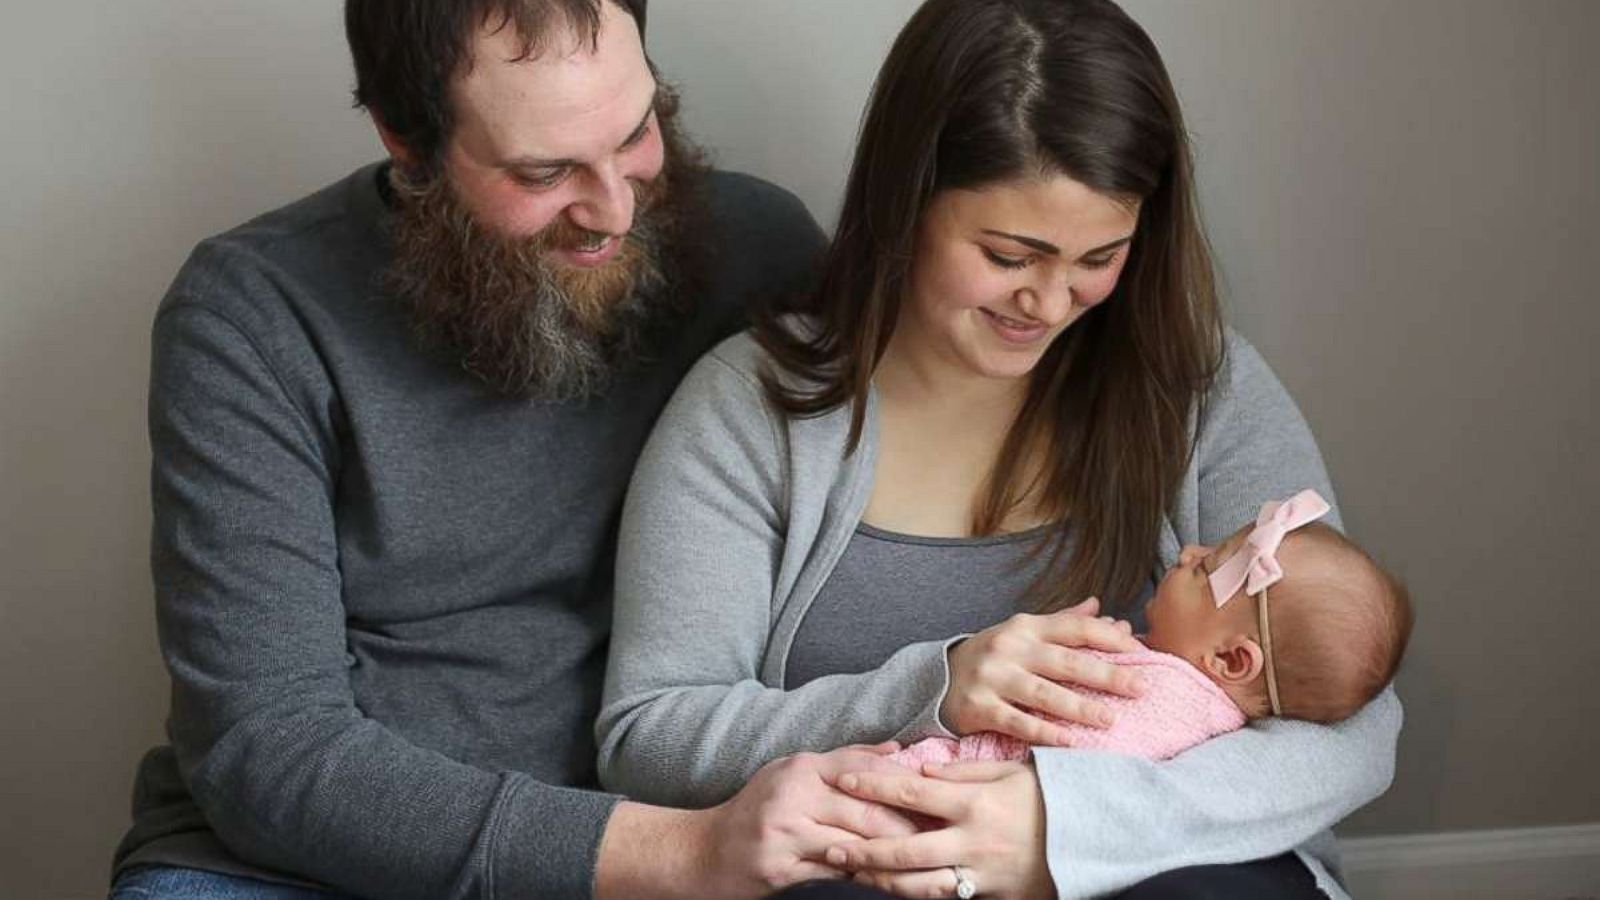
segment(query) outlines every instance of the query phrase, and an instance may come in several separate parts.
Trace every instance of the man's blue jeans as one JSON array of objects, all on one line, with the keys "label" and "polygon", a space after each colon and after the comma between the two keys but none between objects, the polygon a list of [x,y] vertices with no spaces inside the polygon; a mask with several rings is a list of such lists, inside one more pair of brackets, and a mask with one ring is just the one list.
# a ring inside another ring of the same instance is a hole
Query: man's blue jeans
[{"label": "man's blue jeans", "polygon": [[345,895],[186,868],[166,866],[141,866],[122,873],[111,888],[110,900],[354,900]]}]

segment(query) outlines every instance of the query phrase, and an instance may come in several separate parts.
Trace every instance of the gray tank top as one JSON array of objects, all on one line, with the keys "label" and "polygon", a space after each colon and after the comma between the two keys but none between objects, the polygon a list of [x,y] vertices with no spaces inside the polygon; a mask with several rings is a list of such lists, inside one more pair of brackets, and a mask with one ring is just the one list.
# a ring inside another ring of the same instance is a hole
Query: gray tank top
[{"label": "gray tank top", "polygon": [[943,538],[902,535],[863,524],[858,525],[838,563],[821,588],[797,630],[785,667],[785,686],[791,690],[825,674],[870,672],[907,644],[979,631],[1031,606],[1026,591],[1050,558],[1047,551],[1029,560],[1028,555],[1047,526],[1023,532],[980,538]]}]

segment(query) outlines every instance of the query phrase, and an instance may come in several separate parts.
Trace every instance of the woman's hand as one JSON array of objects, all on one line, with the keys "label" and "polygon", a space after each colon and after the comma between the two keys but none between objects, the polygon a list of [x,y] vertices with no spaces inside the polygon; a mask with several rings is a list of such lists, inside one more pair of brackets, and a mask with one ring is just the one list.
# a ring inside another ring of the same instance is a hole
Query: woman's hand
[{"label": "woman's hand", "polygon": [[1061,683],[1088,687],[1132,698],[1141,694],[1144,680],[1134,671],[1125,670],[1073,648],[1089,647],[1114,653],[1139,649],[1128,623],[1097,617],[1099,600],[1092,598],[1076,606],[1047,615],[1018,614],[967,639],[947,651],[951,683],[939,711],[940,719],[954,734],[963,735],[984,731],[1000,732],[1035,745],[1066,746],[1069,734],[1048,717],[1098,727],[1107,727],[1113,722],[1111,709]]},{"label": "woman's hand", "polygon": [[698,845],[703,855],[699,869],[707,896],[760,897],[802,880],[840,877],[843,873],[823,861],[827,849],[844,841],[914,835],[917,830],[909,817],[889,807],[850,796],[835,785],[849,774],[883,774],[907,771],[884,757],[900,748],[892,742],[873,746],[849,746],[825,753],[803,753],[779,759],[761,768],[738,794],[708,812]]},{"label": "woman's hand", "polygon": [[1005,900],[1043,900],[1056,896],[1044,853],[1045,813],[1038,780],[1030,762],[971,762],[924,766],[924,776],[911,772],[857,772],[839,778],[840,789],[861,800],[897,807],[946,821],[946,827],[913,835],[847,842],[828,850],[824,860],[834,868],[854,874],[855,879],[906,898],[956,898],[957,879],[952,867],[959,867],[981,897]]}]

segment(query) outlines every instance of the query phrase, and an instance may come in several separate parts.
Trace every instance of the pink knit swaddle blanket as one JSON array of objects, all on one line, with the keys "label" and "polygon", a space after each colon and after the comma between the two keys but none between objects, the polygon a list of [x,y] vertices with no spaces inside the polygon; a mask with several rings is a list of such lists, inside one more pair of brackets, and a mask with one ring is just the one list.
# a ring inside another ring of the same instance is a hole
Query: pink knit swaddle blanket
[{"label": "pink knit swaddle blanket", "polygon": [[[1051,719],[1069,731],[1072,748],[1111,751],[1165,760],[1210,738],[1242,727],[1247,719],[1226,693],[1188,662],[1176,656],[1147,649],[1113,654],[1084,648],[1080,650],[1119,665],[1139,667],[1148,684],[1143,696],[1134,700],[1082,687],[1076,689],[1108,705],[1115,713],[1116,723],[1104,729]],[[958,739],[935,737],[922,740],[889,757],[915,770],[923,763],[987,760],[1019,760],[1027,757],[1031,745],[1007,735],[983,731]]]}]

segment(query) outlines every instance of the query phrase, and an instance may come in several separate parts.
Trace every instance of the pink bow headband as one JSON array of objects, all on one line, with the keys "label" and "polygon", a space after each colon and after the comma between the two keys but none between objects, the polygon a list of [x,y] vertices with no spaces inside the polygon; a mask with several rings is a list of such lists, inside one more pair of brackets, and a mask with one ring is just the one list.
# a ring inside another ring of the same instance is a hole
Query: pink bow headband
[{"label": "pink bow headband", "polygon": [[1216,606],[1220,609],[1244,586],[1248,595],[1257,597],[1259,631],[1264,659],[1264,671],[1270,705],[1273,715],[1282,715],[1282,709],[1275,671],[1275,664],[1266,589],[1284,576],[1276,556],[1277,550],[1288,533],[1325,515],[1331,509],[1327,501],[1314,491],[1307,489],[1282,502],[1270,501],[1262,506],[1253,529],[1240,549],[1208,577]]},{"label": "pink bow headband", "polygon": [[1216,607],[1221,608],[1244,586],[1248,595],[1256,595],[1281,579],[1284,574],[1276,556],[1277,550],[1288,533],[1324,516],[1332,508],[1316,491],[1307,489],[1282,502],[1270,501],[1262,506],[1254,528],[1247,537],[1244,545],[1208,577]]}]

